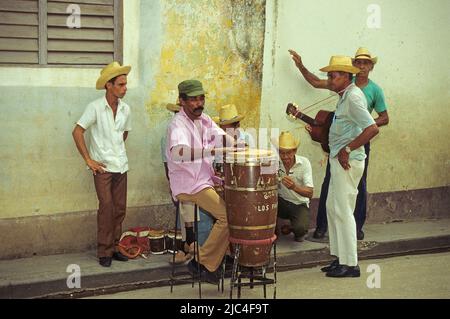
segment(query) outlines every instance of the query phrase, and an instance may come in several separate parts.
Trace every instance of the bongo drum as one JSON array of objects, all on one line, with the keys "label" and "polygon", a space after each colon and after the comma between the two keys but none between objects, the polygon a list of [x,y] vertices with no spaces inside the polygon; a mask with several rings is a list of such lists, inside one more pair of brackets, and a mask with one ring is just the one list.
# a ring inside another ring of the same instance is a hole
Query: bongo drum
[{"label": "bongo drum", "polygon": [[228,153],[226,157],[224,166],[225,180],[225,194],[228,223],[231,238],[248,241],[249,245],[242,244],[240,251],[239,264],[243,266],[254,267],[268,264],[272,245],[270,240],[274,235],[276,225],[278,198],[277,186],[278,156],[269,150],[251,149],[245,151]]},{"label": "bongo drum", "polygon": [[163,254],[166,252],[165,241],[165,231],[163,230],[154,230],[154,229],[149,231],[149,232],[150,252],[153,254]]},{"label": "bongo drum", "polygon": [[184,251],[181,230],[177,230],[177,234],[175,238],[175,232],[174,230],[170,230],[166,235],[165,240],[166,248],[169,253],[174,253],[174,241],[175,239],[175,245],[176,249],[175,250],[179,250]]}]

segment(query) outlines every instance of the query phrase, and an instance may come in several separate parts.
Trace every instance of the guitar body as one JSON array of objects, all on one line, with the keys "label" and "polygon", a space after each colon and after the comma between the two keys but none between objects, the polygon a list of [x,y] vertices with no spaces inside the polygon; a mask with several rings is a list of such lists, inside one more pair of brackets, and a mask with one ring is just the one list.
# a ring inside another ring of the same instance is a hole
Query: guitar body
[{"label": "guitar body", "polygon": [[311,125],[312,130],[310,134],[313,141],[320,142],[323,150],[328,153],[330,152],[329,146],[328,144],[329,130],[333,120],[334,112],[326,111],[321,109],[317,114],[314,121],[314,125]]},{"label": "guitar body", "polygon": [[312,129],[310,133],[312,140],[320,143],[323,150],[328,153],[330,152],[329,145],[328,146],[329,138],[329,130],[334,116],[334,112],[322,110],[319,111],[314,119],[300,112],[295,104],[289,103],[286,110],[287,114],[292,116],[305,122],[310,125]]}]

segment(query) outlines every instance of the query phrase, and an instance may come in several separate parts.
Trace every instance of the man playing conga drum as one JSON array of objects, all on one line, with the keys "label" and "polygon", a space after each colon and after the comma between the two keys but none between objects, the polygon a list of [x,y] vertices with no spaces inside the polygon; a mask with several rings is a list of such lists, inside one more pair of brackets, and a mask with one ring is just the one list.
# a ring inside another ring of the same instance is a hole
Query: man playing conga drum
[{"label": "man playing conga drum", "polygon": [[[193,202],[211,214],[216,220],[209,236],[199,250],[202,279],[210,283],[217,284],[219,280],[217,270],[225,254],[229,244],[229,234],[225,204],[214,189],[214,184],[213,180],[214,172],[212,165],[215,152],[215,146],[220,144],[222,136],[226,136],[225,132],[217,126],[209,116],[203,113],[205,101],[205,93],[201,82],[197,80],[185,80],[178,85],[180,103],[182,107],[179,113],[175,115],[168,128],[166,152],[168,165],[170,186],[174,200]],[[197,275],[198,264],[195,258],[188,264],[189,271]]]},{"label": "man playing conga drum", "polygon": [[310,162],[306,157],[296,155],[297,150],[299,143],[290,132],[282,132],[279,137],[278,147],[281,162],[279,171],[281,179],[278,188],[278,217],[284,219],[290,219],[292,230],[294,234],[294,240],[299,242],[303,241],[308,232],[309,220],[310,216],[309,203],[313,195],[313,185],[312,170]]}]

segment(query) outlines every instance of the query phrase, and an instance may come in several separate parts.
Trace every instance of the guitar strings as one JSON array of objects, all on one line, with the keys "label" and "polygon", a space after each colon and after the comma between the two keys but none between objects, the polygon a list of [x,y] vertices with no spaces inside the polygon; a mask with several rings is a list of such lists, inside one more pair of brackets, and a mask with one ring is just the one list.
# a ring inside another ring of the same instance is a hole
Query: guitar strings
[{"label": "guitar strings", "polygon": [[[319,105],[321,103],[326,101],[331,98],[336,97],[336,95],[332,95],[325,98],[308,106],[303,109],[302,113],[306,114],[309,112],[311,112],[316,109]],[[306,128],[306,123],[301,122],[299,121],[295,121],[299,124],[297,126],[292,129],[294,135],[301,135],[301,133],[303,129],[306,131],[305,126]],[[295,119],[297,119],[291,115],[289,116]],[[308,110],[309,108],[309,111],[307,112],[304,111]]]}]

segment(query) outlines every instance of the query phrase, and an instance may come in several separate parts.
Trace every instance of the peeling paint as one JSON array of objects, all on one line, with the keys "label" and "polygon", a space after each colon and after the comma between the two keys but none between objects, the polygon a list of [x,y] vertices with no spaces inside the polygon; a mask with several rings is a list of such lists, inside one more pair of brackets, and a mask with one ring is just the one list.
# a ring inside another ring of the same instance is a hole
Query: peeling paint
[{"label": "peeling paint", "polygon": [[247,116],[242,122],[243,127],[258,127],[259,121],[261,93],[262,61],[265,21],[265,1],[261,0],[196,1],[187,3],[181,0],[172,0],[164,2],[162,9],[164,35],[160,58],[160,68],[154,79],[155,84],[149,95],[146,107],[151,123],[159,123],[166,115],[164,107],[166,103],[174,103],[178,95],[177,84],[185,79],[194,78],[201,80],[207,92],[206,109],[208,114],[213,115],[217,114],[221,105],[234,103],[240,112]]}]

